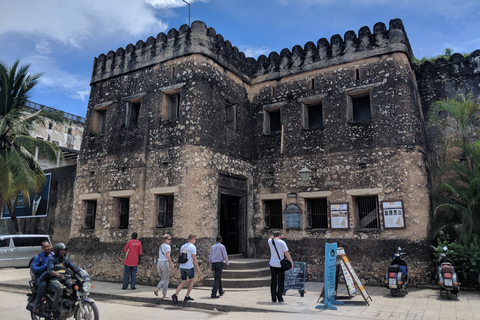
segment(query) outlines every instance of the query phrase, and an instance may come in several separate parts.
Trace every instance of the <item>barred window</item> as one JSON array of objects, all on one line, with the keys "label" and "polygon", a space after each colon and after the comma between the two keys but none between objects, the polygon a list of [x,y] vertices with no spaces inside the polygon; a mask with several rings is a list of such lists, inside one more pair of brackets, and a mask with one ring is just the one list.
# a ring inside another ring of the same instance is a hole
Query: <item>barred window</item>
[{"label": "barred window", "polygon": [[128,228],[129,214],[129,198],[118,198],[118,202],[119,206],[118,205],[119,211],[119,229],[124,229]]},{"label": "barred window", "polygon": [[265,223],[265,228],[269,229],[272,228],[277,229],[281,229],[283,228],[282,217],[282,201],[280,200],[267,200],[263,202],[264,207]]},{"label": "barred window", "polygon": [[88,229],[94,229],[95,227],[95,223],[96,211],[97,201],[95,200],[87,200],[86,203],[85,228]]},{"label": "barred window", "polygon": [[156,224],[157,228],[172,227],[173,223],[173,209],[174,195],[157,195],[157,222]]},{"label": "barred window", "polygon": [[355,198],[356,209],[358,221],[358,228],[365,229],[376,229],[380,228],[380,224],[378,212],[378,196],[360,196]]},{"label": "barred window", "polygon": [[141,104],[140,101],[136,102],[135,102],[130,101],[126,103],[126,118],[125,127],[129,128],[132,127],[136,127],[137,125],[140,112],[140,108]]},{"label": "barred window", "polygon": [[317,198],[315,199],[306,199],[307,226],[307,228],[328,228],[328,207],[326,198]]}]

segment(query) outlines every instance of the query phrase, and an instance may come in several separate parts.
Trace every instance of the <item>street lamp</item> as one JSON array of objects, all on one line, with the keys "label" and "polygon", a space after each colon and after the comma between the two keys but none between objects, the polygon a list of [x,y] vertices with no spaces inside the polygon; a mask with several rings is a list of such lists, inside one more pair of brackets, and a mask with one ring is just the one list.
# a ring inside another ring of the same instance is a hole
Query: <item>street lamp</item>
[{"label": "street lamp", "polygon": [[310,170],[305,166],[299,171],[298,171],[300,175],[302,181],[305,182],[309,181],[312,171]]},{"label": "street lamp", "polygon": [[189,23],[189,26],[191,26],[190,21],[190,3],[184,0],[181,0],[188,5],[189,17],[189,21],[188,19]]}]

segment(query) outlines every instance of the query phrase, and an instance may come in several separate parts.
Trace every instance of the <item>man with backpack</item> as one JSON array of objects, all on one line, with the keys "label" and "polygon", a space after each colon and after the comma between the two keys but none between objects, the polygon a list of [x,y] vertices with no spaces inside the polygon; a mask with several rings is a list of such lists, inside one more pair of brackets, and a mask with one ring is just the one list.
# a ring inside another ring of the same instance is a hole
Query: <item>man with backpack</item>
[{"label": "man with backpack", "polygon": [[28,304],[33,310],[34,313],[38,313],[42,298],[45,294],[48,283],[48,275],[41,276],[47,271],[47,263],[48,259],[53,253],[51,250],[51,245],[48,240],[44,240],[41,244],[42,252],[37,255],[34,259],[31,266],[31,272],[34,276],[35,285],[37,286],[37,291],[36,302]]},{"label": "man with backpack", "polygon": [[180,264],[180,268],[181,282],[178,286],[175,293],[171,296],[174,303],[178,305],[178,295],[186,283],[188,278],[189,283],[187,287],[187,291],[186,295],[184,299],[185,302],[195,300],[189,296],[192,290],[194,285],[195,267],[198,273],[200,271],[196,256],[196,249],[195,245],[197,238],[195,234],[190,234],[188,238],[188,242],[182,246],[180,251],[186,253],[187,257],[187,261]]}]

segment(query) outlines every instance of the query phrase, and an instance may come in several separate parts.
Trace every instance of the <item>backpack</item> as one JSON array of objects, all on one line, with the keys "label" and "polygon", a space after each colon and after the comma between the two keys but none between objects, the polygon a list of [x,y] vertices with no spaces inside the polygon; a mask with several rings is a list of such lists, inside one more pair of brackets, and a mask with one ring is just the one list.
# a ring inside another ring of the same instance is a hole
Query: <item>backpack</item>
[{"label": "backpack", "polygon": [[183,250],[182,250],[178,259],[178,263],[183,264],[187,262],[188,262],[188,257],[186,251],[187,250],[187,246],[185,246]]},{"label": "backpack", "polygon": [[[33,265],[33,261],[32,260],[32,265],[30,267],[30,272],[31,280],[35,281],[35,275],[32,270]],[[40,255],[39,262],[40,263],[42,263],[43,259],[42,255],[41,254],[40,252],[38,255],[39,257]]]}]

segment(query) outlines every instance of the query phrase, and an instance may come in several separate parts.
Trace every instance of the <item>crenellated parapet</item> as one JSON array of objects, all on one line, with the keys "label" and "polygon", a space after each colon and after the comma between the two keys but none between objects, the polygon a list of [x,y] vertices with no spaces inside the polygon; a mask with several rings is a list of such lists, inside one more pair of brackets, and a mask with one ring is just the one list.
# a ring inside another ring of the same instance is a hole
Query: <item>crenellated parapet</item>
[{"label": "crenellated parapet", "polygon": [[315,43],[307,42],[302,49],[298,44],[291,49],[283,49],[280,53],[272,52],[267,56],[263,55],[256,59],[247,57],[221,35],[216,33],[212,27],[208,28],[204,22],[198,21],[193,22],[191,26],[183,25],[178,30],[174,29],[169,30],[167,34],[161,32],[156,38],[150,37],[145,41],[140,40],[135,45],[130,44],[123,48],[103,54],[94,59],[92,75],[92,83],[176,58],[193,54],[201,54],[210,58],[248,82],[257,82],[276,78],[291,74],[325,67],[392,52],[403,52],[411,57],[412,51],[402,21],[398,19],[392,19],[388,30],[382,22],[375,24],[372,33],[369,27],[362,27],[357,34],[353,31],[347,31],[343,38],[338,34],[331,37],[330,42],[323,37]]}]

